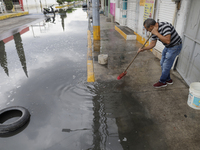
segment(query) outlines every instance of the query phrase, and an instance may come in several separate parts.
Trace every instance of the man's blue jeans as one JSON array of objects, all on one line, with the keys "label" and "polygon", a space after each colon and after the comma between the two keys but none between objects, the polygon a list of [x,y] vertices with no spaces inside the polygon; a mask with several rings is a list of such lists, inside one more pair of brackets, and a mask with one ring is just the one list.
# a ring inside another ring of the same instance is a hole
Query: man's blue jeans
[{"label": "man's blue jeans", "polygon": [[176,57],[180,52],[182,48],[182,44],[178,45],[177,45],[173,47],[167,48],[165,47],[162,53],[162,57],[160,63],[162,71],[162,74],[160,78],[160,82],[165,83],[165,82],[170,80],[171,79],[170,76],[170,71],[174,61]]}]

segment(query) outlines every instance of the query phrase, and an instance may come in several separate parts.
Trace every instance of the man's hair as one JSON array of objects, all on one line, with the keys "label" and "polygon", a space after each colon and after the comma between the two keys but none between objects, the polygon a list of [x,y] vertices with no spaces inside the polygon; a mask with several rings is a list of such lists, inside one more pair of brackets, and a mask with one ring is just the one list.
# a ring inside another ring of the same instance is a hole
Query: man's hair
[{"label": "man's hair", "polygon": [[152,25],[155,25],[156,23],[156,21],[154,19],[150,18],[149,18],[145,20],[143,24],[143,27],[145,24],[146,28],[148,28]]}]

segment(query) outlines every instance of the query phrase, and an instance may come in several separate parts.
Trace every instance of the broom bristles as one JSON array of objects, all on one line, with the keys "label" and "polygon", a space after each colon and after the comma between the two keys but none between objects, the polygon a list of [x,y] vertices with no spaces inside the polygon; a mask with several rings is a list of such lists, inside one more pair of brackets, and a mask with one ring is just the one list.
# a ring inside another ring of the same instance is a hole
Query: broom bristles
[{"label": "broom bristles", "polygon": [[117,78],[119,80],[127,74],[127,72],[124,72],[120,74]]}]

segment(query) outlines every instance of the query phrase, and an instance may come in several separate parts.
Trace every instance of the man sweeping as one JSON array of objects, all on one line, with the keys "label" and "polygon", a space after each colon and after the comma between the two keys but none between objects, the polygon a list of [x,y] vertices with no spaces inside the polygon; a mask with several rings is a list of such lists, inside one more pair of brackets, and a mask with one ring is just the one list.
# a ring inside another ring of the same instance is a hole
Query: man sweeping
[{"label": "man sweeping", "polygon": [[165,48],[163,49],[162,56],[160,63],[162,71],[162,74],[159,81],[153,85],[155,88],[166,87],[168,83],[169,84],[173,84],[173,82],[171,78],[170,77],[170,70],[176,57],[180,52],[182,47],[182,41],[180,37],[173,26],[170,23],[166,22],[157,22],[153,19],[149,18],[148,19],[144,21],[143,26],[144,24],[145,29],[153,34],[151,39],[152,39],[151,43],[147,47],[141,48],[137,51],[140,52],[151,49],[154,47],[155,47],[157,40],[161,41],[164,44]]}]

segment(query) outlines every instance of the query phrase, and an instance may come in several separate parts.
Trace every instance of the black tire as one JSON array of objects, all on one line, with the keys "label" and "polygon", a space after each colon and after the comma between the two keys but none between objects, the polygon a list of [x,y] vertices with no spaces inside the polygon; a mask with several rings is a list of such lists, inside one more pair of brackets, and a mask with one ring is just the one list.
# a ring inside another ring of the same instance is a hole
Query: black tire
[{"label": "black tire", "polygon": [[[29,112],[26,108],[19,106],[12,106],[14,107],[10,107],[0,110],[0,134],[5,134],[11,132],[12,132],[18,129],[27,123],[27,120],[28,122],[30,118],[30,114]],[[5,121],[12,118],[13,117],[17,117],[15,116],[19,117],[21,117],[16,120],[16,121],[10,123],[4,124]]]}]

